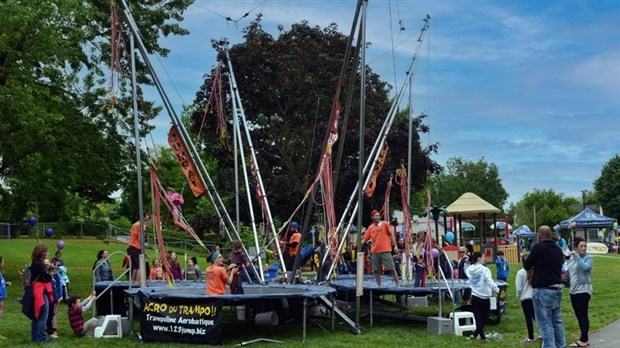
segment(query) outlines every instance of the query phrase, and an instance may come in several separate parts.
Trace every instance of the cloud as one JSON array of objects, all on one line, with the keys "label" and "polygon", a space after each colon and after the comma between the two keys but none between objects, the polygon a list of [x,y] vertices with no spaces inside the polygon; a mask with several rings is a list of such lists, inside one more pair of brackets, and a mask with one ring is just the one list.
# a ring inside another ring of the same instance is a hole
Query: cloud
[{"label": "cloud", "polygon": [[577,62],[569,68],[569,73],[565,75],[566,82],[581,90],[590,89],[590,93],[600,94],[601,92],[605,98],[609,98],[609,100],[618,103],[618,96],[620,96],[620,49],[615,49],[588,57],[581,61]]},{"label": "cloud", "polygon": [[[398,84],[405,82],[405,71],[418,44],[417,40],[426,14],[431,15],[430,30],[424,37],[414,80],[414,114],[426,112],[431,131],[422,141],[441,144],[435,159],[443,164],[448,158],[456,156],[475,161],[483,157],[497,165],[504,185],[510,194],[509,201],[513,202],[535,188],[551,188],[568,196],[579,197],[581,189],[591,189],[593,180],[599,175],[603,164],[619,151],[616,146],[620,112],[620,39],[620,9],[616,2],[552,1],[548,2],[464,1],[369,1],[366,39],[371,43],[367,52],[367,59],[373,71],[393,85],[395,71]],[[261,12],[263,29],[277,37],[279,24],[289,31],[292,24],[306,19],[310,25],[324,27],[335,22],[343,34],[349,33],[356,1],[293,1],[273,0],[267,1],[199,0],[187,10],[182,26],[190,28],[190,36],[162,39],[162,44],[172,50],[169,57],[161,60],[166,68],[157,68],[178,113],[183,103],[191,103],[204,77],[216,62],[210,39],[226,37],[234,44],[242,42],[242,30]],[[157,124],[157,133],[164,141],[169,122],[165,114]],[[399,30],[399,19],[406,30]]]}]

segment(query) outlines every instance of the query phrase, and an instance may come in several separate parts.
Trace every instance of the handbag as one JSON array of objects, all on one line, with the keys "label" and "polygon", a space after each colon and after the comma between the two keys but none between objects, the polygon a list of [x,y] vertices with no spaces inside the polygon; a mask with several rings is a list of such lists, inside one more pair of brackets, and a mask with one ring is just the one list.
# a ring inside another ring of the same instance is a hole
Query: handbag
[{"label": "handbag", "polygon": [[24,288],[24,295],[23,295],[21,300],[22,308],[21,310],[23,314],[31,320],[35,320],[34,311],[34,299],[33,288],[32,283]]},{"label": "handbag", "polygon": [[[31,282],[26,286],[24,288],[24,294],[21,300],[22,308],[21,310],[23,314],[31,320],[35,320],[34,299],[33,287],[32,283],[35,282]],[[34,281],[38,281],[39,277],[37,277]]]}]

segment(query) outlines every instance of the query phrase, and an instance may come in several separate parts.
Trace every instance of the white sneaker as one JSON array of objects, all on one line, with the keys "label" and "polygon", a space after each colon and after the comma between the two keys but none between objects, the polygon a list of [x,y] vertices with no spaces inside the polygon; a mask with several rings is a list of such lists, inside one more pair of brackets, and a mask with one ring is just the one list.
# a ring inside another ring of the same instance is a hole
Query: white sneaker
[{"label": "white sneaker", "polygon": [[519,341],[523,344],[531,344],[536,342],[536,339],[534,339],[524,338],[526,339]]}]

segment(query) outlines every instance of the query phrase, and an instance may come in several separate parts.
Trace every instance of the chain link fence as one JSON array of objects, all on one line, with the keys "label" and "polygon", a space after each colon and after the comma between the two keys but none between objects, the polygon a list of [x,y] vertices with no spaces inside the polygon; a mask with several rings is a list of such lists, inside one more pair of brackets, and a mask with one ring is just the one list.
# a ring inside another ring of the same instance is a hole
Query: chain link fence
[{"label": "chain link fence", "polygon": [[[29,237],[33,238],[38,237],[47,237],[46,232],[57,238],[76,237],[89,237],[102,238],[113,237],[115,232],[114,226],[106,223],[84,222],[38,222],[36,225],[32,226],[27,223],[0,223],[8,225],[8,233],[10,238]],[[126,231],[125,234],[128,234],[128,229],[121,229]]]},{"label": "chain link fence", "polygon": [[[38,222],[34,227],[26,223],[14,223],[0,222],[0,239],[6,239],[23,237],[34,238],[47,238],[46,231],[51,232],[51,237],[56,238],[85,238],[108,239],[115,239],[127,243],[129,239],[130,227],[119,227],[111,224],[91,222]],[[197,253],[201,254],[205,252],[209,254],[215,251],[219,248],[219,243],[207,242],[203,242],[205,247],[202,247],[195,239],[164,236],[164,246],[167,251],[170,248],[189,254],[193,254]],[[145,242],[148,249],[158,249],[157,244],[153,233],[147,233]]]},{"label": "chain link fence", "polygon": [[10,224],[6,223],[0,223],[0,239],[9,239],[11,238],[10,229]]}]

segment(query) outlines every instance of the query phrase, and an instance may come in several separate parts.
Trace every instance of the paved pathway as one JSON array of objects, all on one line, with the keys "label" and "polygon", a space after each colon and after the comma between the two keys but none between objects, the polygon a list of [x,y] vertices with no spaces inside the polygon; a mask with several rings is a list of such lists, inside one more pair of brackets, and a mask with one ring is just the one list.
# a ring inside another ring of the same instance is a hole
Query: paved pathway
[{"label": "paved pathway", "polygon": [[616,320],[607,326],[596,332],[590,334],[589,338],[590,348],[615,348],[620,347],[620,320]]}]

